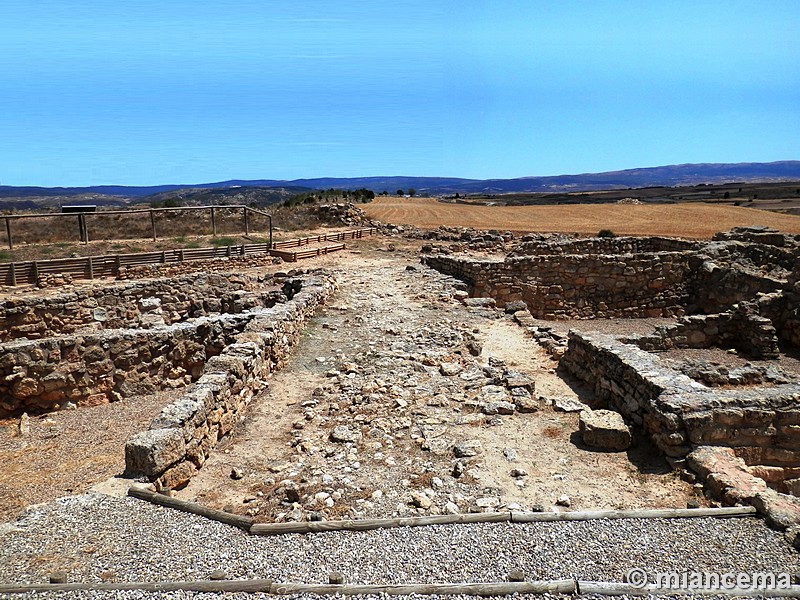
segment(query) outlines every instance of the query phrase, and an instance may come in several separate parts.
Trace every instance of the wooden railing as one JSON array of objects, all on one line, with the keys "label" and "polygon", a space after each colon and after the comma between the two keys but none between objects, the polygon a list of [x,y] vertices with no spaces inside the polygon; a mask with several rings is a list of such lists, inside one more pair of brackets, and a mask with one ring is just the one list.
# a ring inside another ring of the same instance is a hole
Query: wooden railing
[{"label": "wooden railing", "polygon": [[271,244],[263,243],[189,249],[177,249],[139,253],[81,257],[77,258],[53,259],[6,263],[0,264],[0,285],[11,286],[36,283],[42,276],[50,274],[66,274],[78,279],[90,279],[117,276],[121,268],[157,264],[179,263],[187,261],[229,257],[239,257],[257,255],[267,255],[280,256],[285,260],[294,261],[344,249],[344,244],[335,244],[303,251],[288,251],[284,249],[306,246],[327,241],[340,241],[350,239],[357,239],[375,234],[376,229],[368,228],[283,241]]},{"label": "wooden railing", "polygon": [[207,206],[166,207],[128,210],[112,210],[96,212],[43,213],[35,214],[9,215],[0,215],[5,222],[6,243],[9,249],[14,249],[14,236],[12,232],[12,223],[28,220],[45,219],[77,219],[79,238],[84,244],[88,244],[90,239],[89,228],[89,219],[94,220],[111,216],[136,216],[149,215],[150,230],[153,241],[157,240],[158,236],[155,215],[172,212],[208,212],[210,216],[211,234],[217,236],[217,216],[216,211],[242,211],[244,236],[250,236],[250,213],[268,218],[269,224],[269,239],[272,244],[273,227],[272,217],[269,213],[243,205],[216,205]]}]

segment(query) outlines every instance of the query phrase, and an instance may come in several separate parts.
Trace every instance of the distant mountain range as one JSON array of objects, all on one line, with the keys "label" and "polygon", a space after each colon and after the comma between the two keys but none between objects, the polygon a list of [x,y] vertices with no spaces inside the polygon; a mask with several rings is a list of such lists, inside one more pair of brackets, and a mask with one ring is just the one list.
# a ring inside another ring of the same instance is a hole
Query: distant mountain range
[{"label": "distant mountain range", "polygon": [[530,192],[557,192],[584,191],[661,186],[686,186],[699,184],[800,181],[800,161],[782,161],[767,163],[710,163],[674,165],[585,174],[483,180],[439,177],[407,177],[403,176],[346,178],[326,178],[287,180],[235,180],[198,184],[143,186],[123,186],[109,185],[82,187],[40,187],[0,186],[0,204],[26,204],[19,199],[57,197],[62,198],[79,197],[81,202],[103,204],[124,204],[157,194],[190,188],[196,189],[243,188],[255,187],[299,191],[303,189],[352,189],[366,188],[378,193],[385,191],[394,194],[398,190],[414,189],[421,194],[496,194]]}]

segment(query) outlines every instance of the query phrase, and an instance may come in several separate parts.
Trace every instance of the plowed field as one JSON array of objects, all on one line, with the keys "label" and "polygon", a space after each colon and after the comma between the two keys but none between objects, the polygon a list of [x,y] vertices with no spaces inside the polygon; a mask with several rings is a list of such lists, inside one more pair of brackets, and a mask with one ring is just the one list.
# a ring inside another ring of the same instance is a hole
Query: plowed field
[{"label": "plowed field", "polygon": [[655,205],[592,204],[545,206],[479,206],[444,203],[428,198],[389,198],[378,198],[364,207],[370,217],[388,223],[414,225],[423,228],[433,228],[441,225],[517,231],[560,232],[594,235],[601,229],[609,229],[620,235],[659,235],[692,238],[709,238],[716,232],[728,230],[735,226],[765,225],[790,233],[800,233],[800,216],[788,215],[744,207],[718,206],[697,203]]}]

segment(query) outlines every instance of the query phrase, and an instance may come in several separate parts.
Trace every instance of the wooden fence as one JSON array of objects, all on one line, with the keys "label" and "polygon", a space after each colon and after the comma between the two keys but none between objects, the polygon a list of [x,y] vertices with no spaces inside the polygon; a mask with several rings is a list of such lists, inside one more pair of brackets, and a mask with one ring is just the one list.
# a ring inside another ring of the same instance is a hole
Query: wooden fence
[{"label": "wooden fence", "polygon": [[90,279],[117,276],[122,268],[156,264],[178,263],[193,260],[260,255],[268,255],[279,256],[289,261],[316,256],[343,249],[345,244],[336,244],[300,251],[287,251],[286,249],[306,246],[331,241],[340,241],[373,235],[377,231],[373,228],[367,228],[270,243],[264,243],[190,249],[175,249],[151,252],[17,262],[0,264],[0,285],[11,286],[36,283],[44,275],[67,274],[76,279]]},{"label": "wooden fence", "polygon": [[208,212],[210,216],[211,234],[217,236],[217,211],[241,211],[243,218],[243,229],[245,237],[250,235],[250,213],[266,217],[269,221],[269,235],[271,244],[273,232],[272,217],[269,213],[243,205],[216,205],[214,206],[195,206],[154,208],[116,211],[52,213],[44,213],[24,215],[4,215],[0,216],[5,222],[6,241],[9,249],[14,249],[14,237],[12,231],[12,223],[24,220],[31,220],[47,218],[70,219],[77,219],[79,238],[81,242],[88,244],[90,237],[88,224],[90,219],[96,219],[113,216],[149,215],[150,230],[153,241],[156,241],[158,236],[155,215],[172,212]]}]

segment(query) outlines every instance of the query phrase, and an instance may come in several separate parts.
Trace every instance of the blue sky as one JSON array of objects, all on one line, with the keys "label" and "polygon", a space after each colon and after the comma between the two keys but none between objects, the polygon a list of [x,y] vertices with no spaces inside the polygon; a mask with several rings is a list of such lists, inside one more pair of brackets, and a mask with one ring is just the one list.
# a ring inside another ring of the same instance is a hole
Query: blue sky
[{"label": "blue sky", "polygon": [[590,172],[690,162],[740,162],[800,159],[800,4],[797,0],[648,2],[633,0],[472,1],[402,0],[221,1],[145,0],[0,0],[0,185],[61,185],[195,183],[233,179],[398,175],[498,178]]}]

